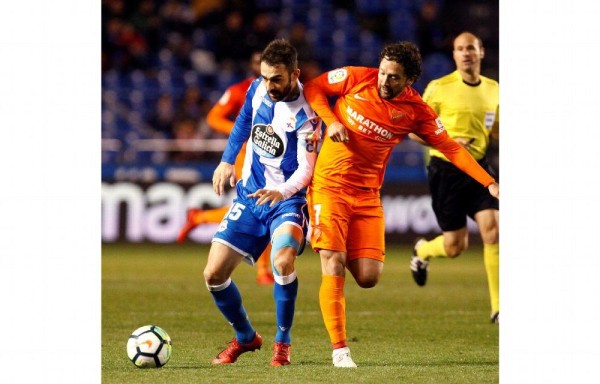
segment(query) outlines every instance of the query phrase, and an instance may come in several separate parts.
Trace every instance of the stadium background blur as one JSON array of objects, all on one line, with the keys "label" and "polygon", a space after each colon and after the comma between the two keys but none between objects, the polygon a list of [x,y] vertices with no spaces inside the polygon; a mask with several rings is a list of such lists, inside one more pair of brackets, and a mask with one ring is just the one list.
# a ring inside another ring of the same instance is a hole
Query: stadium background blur
[{"label": "stadium background blur", "polygon": [[[455,69],[451,54],[453,37],[465,29],[482,37],[486,51],[481,74],[499,80],[499,3],[477,0],[257,0],[253,1],[181,0],[144,0],[137,2],[118,0],[102,0],[102,161],[103,205],[113,207],[112,215],[103,210],[103,241],[118,240],[171,242],[189,205],[211,206],[222,203],[208,197],[189,196],[178,200],[170,214],[157,214],[155,231],[167,234],[153,236],[125,226],[136,216],[129,208],[119,212],[119,206],[140,204],[124,197],[115,197],[112,203],[106,201],[106,196],[145,194],[146,205],[150,204],[148,188],[162,182],[180,186],[182,193],[187,194],[193,186],[209,181],[226,143],[226,136],[209,128],[205,120],[206,114],[228,86],[248,76],[248,60],[252,50],[261,49],[275,37],[287,37],[298,49],[301,80],[305,81],[325,71],[344,65],[377,66],[379,52],[386,42],[408,40],[417,43],[423,56],[423,74],[414,87],[421,93],[429,81]],[[391,222],[391,214],[386,211],[389,240],[406,240],[416,233],[422,234],[438,230],[429,206],[422,146],[406,139],[394,151],[388,167],[382,195],[384,206],[394,200],[401,209],[411,211],[416,220],[425,218],[426,223]],[[138,184],[142,189],[108,193],[109,187]],[[499,170],[498,147],[491,147],[490,162]],[[191,240],[207,242],[211,229],[197,236]]]}]

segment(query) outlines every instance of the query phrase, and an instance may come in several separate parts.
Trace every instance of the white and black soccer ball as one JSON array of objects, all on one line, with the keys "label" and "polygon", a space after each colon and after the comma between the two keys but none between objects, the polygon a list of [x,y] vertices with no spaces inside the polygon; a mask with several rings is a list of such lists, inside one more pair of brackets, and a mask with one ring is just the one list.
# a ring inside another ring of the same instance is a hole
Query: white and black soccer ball
[{"label": "white and black soccer ball", "polygon": [[130,360],[139,368],[159,368],[165,365],[170,359],[172,351],[172,346],[171,339],[167,333],[159,327],[154,325],[146,325],[137,329],[131,334],[127,343],[127,353]]}]

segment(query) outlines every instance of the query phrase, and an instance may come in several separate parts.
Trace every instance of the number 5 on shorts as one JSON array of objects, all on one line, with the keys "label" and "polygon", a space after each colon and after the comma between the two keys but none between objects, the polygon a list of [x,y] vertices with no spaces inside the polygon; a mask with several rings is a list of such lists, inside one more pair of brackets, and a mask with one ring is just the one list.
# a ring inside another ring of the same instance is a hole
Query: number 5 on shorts
[{"label": "number 5 on shorts", "polygon": [[226,215],[228,219],[233,221],[238,220],[241,215],[243,210],[246,208],[243,204],[239,203],[234,203],[234,204],[229,211],[230,212]]}]

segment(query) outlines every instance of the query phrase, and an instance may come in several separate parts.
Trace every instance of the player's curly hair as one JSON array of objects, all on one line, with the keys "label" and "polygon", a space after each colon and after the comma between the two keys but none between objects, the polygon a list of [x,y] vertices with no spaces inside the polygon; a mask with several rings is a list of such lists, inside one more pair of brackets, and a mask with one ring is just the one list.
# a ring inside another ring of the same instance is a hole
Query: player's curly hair
[{"label": "player's curly hair", "polygon": [[298,66],[297,51],[295,47],[285,39],[280,38],[271,41],[263,51],[260,60],[271,66],[274,66],[280,64],[284,64],[287,69],[291,74]]},{"label": "player's curly hair", "polygon": [[379,56],[379,63],[385,58],[390,61],[394,61],[402,65],[406,76],[410,81],[411,79],[414,84],[420,76],[422,72],[422,58],[418,47],[413,43],[405,41],[396,42],[385,45]]}]

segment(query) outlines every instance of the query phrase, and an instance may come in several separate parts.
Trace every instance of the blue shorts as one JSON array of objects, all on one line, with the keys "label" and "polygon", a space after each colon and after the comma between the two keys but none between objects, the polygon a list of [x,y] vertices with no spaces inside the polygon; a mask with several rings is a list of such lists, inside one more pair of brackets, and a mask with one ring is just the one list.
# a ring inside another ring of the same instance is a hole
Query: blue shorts
[{"label": "blue shorts", "polygon": [[[217,231],[213,237],[212,242],[218,242],[228,246],[245,257],[244,261],[254,264],[271,240],[272,235],[278,227],[285,223],[291,223],[303,229],[303,238],[306,237],[308,226],[308,215],[306,201],[303,196],[293,196],[270,207],[268,203],[259,207],[255,205],[257,198],[247,198],[238,187],[238,196],[234,200],[230,209],[221,222]],[[302,253],[305,243],[303,239],[298,255]]]}]

